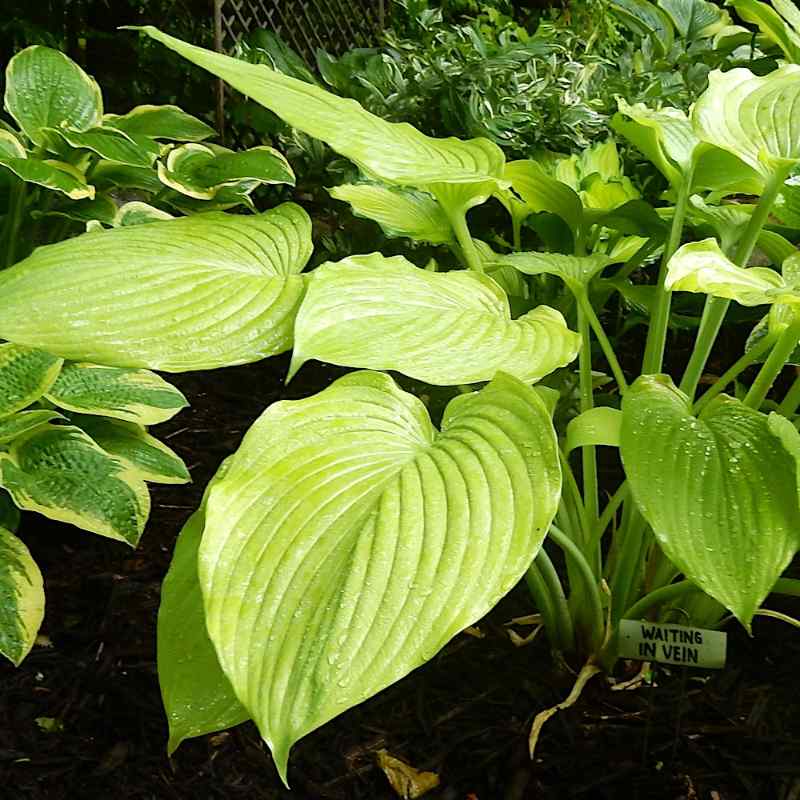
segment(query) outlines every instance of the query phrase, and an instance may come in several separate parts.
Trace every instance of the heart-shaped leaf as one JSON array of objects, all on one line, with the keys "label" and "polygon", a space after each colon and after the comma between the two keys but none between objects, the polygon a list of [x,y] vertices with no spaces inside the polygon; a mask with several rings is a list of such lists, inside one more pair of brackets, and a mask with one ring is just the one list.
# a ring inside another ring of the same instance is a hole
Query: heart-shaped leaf
[{"label": "heart-shaped leaf", "polygon": [[676,388],[667,376],[641,376],[624,396],[620,451],[634,498],[667,557],[696,585],[731,610],[748,629],[753,615],[800,546],[800,512],[795,461],[768,427],[768,417],[725,395],[709,404],[698,420],[691,412],[691,400]]},{"label": "heart-shaped leaf", "polygon": [[304,291],[305,279],[299,275],[311,252],[310,221],[304,210],[289,202],[263,214],[244,217],[213,213],[109,230],[101,234],[87,234],[36,250],[30,257],[0,274],[0,336],[8,340],[41,348],[75,361],[85,361],[125,367],[147,367],[177,372],[252,362],[290,348],[294,318]]},{"label": "heart-shaped leaf", "polygon": [[44,616],[45,601],[42,576],[28,549],[22,541],[5,528],[0,527],[0,653],[18,667],[32,647]]},{"label": "heart-shaped leaf", "polygon": [[35,44],[23,50],[9,61],[6,70],[5,107],[31,141],[38,145],[44,144],[46,136],[44,129],[66,126],[83,131],[100,124],[103,108],[101,91],[97,83],[82,70],[76,63],[57,50]]},{"label": "heart-shaped leaf", "polygon": [[408,123],[390,123],[366,111],[355,100],[338,97],[315,85],[290,77],[261,64],[252,64],[192,45],[170,36],[151,26],[146,26],[139,29],[190,61],[202,67],[267,108],[293,127],[325,142],[338,152],[351,160],[369,175],[388,183],[421,187],[440,182],[469,183],[490,180],[496,183],[502,176],[504,157],[499,147],[485,138],[462,141],[454,138],[438,139],[426,136]]},{"label": "heart-shaped leaf", "polygon": [[[251,717],[238,701],[231,685],[221,668],[216,653],[206,630],[205,611],[198,575],[198,552],[205,523],[206,496],[202,505],[188,520],[179,535],[170,567],[162,585],[157,628],[157,653],[158,675],[162,698],[169,725],[168,754],[172,754],[185,739],[230,728],[247,720]],[[209,485],[205,493],[220,480],[225,472],[225,462]]]},{"label": "heart-shaped leaf", "polygon": [[734,154],[768,180],[774,174],[787,173],[790,168],[800,162],[800,116],[794,113],[794,106],[800,102],[800,65],[787,64],[763,77],[757,76],[747,69],[738,68],[723,72],[716,70],[709,74],[709,87],[693,106],[692,119],[695,132],[703,140]]},{"label": "heart-shaped leaf", "polygon": [[348,708],[375,694],[435,655],[455,635],[483,615],[520,579],[541,545],[557,507],[561,484],[557,444],[549,414],[535,390],[501,373],[481,392],[457,397],[446,409],[440,434],[435,431],[420,400],[398,389],[386,374],[363,372],[347,375],[314,397],[272,405],[248,432],[225,477],[210,490],[198,565],[208,628],[223,669],[269,745],[280,774],[285,778],[289,750],[295,741]]},{"label": "heart-shaped leaf", "polygon": [[13,440],[8,452],[0,452],[0,482],[21,509],[36,511],[52,519],[70,523],[86,530],[136,546],[149,514],[150,500],[147,488],[137,473],[130,470],[103,450],[77,427],[45,424]]},{"label": "heart-shaped leaf", "polygon": [[111,417],[144,425],[156,424],[169,419],[188,404],[182,393],[155,373],[146,370],[124,369],[84,363],[68,363],[61,370],[56,380],[46,393],[47,399],[61,408],[81,413]]},{"label": "heart-shaped leaf", "polygon": [[579,336],[568,329],[563,317],[553,309],[543,305],[512,321],[506,294],[491,278],[471,272],[436,273],[419,269],[401,256],[387,258],[377,253],[322,265],[315,271],[296,321],[295,340],[290,376],[308,359],[371,369],[392,369],[434,385],[452,385],[490,380],[498,369],[506,371],[525,381],[534,381],[572,361],[580,348]]},{"label": "heart-shaped leaf", "polygon": [[0,419],[23,409],[43,396],[57,379],[63,363],[61,359],[40,350],[36,350],[8,343],[0,344]]},{"label": "heart-shaped leaf", "polygon": [[101,448],[138,474],[145,481],[163,484],[182,484],[191,481],[189,473],[182,459],[172,450],[147,432],[143,426],[122,420],[78,414],[72,414],[71,421],[91,437]]},{"label": "heart-shaped leaf", "polygon": [[114,128],[130,135],[143,136],[151,138],[185,142],[198,142],[215,135],[215,130],[205,123],[174,105],[139,105],[124,115],[106,114],[103,118],[103,126]]},{"label": "heart-shaped leaf", "polygon": [[447,244],[453,241],[453,230],[442,208],[433,197],[425,193],[371,184],[349,184],[334,187],[328,190],[332,197],[350,203],[354,215],[376,221],[388,236],[410,238],[416,241],[422,241],[438,244]]}]

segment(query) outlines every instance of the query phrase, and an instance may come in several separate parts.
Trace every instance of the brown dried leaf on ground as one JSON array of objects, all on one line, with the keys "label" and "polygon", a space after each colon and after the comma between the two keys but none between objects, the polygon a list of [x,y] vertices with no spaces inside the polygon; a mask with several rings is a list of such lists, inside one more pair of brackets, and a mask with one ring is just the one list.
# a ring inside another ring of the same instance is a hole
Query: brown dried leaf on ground
[{"label": "brown dried leaf on ground", "polygon": [[415,800],[438,786],[441,781],[436,773],[420,771],[389,754],[387,750],[383,749],[377,752],[378,764],[387,777],[393,789],[404,800]]}]

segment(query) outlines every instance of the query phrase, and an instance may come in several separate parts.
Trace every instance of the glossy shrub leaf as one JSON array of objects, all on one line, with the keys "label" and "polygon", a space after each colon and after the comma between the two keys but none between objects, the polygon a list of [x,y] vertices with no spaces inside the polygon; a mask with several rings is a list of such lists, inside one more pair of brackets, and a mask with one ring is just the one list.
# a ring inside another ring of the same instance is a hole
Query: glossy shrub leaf
[{"label": "glossy shrub leaf", "polygon": [[795,461],[768,427],[768,417],[725,395],[710,404],[698,419],[691,414],[691,400],[676,388],[667,376],[642,376],[624,396],[620,451],[633,495],[665,554],[693,583],[732,611],[748,629],[752,616],[800,546],[800,512]]},{"label": "glossy shrub leaf", "polygon": [[148,433],[144,427],[138,424],[117,419],[77,414],[71,414],[71,421],[85,432],[105,451],[136,473],[145,481],[163,484],[182,484],[190,481],[191,477],[182,459],[166,445]]},{"label": "glossy shrub leaf", "polygon": [[[0,444],[6,444],[19,436],[40,426],[57,419],[64,419],[63,415],[56,411],[47,409],[34,409],[13,414],[0,420]],[[4,526],[0,520],[0,527]]]},{"label": "glossy shrub leaf", "polygon": [[707,0],[659,0],[658,4],[668,15],[682,37],[689,40],[712,37],[722,29],[730,20],[728,14],[714,3]]},{"label": "glossy shrub leaf", "polygon": [[561,479],[555,433],[546,408],[534,390],[501,372],[484,390],[454,399],[444,413],[441,434],[435,431],[420,400],[400,390],[386,374],[364,372],[349,374],[312,398],[275,404],[250,428],[225,477],[210,490],[198,564],[208,630],[224,671],[270,747],[278,770],[285,779],[289,749],[299,738],[392,683],[435,655],[452,637],[486,613],[521,577],[540,547],[559,502]]},{"label": "glossy shrub leaf", "polygon": [[633,31],[644,37],[649,37],[653,43],[657,53],[662,56],[670,51],[674,38],[674,31],[670,18],[661,8],[647,0],[610,0],[609,9],[617,16]]},{"label": "glossy shrub leaf", "polygon": [[45,600],[42,576],[26,545],[7,529],[0,527],[0,653],[11,661],[15,666],[19,666],[33,646],[44,615]]},{"label": "glossy shrub leaf", "polygon": [[151,26],[144,26],[141,30],[188,60],[207,70],[273,112],[290,125],[324,142],[355,163],[369,175],[388,183],[418,187],[441,182],[468,183],[502,178],[504,158],[499,147],[486,139],[463,141],[454,138],[438,139],[426,136],[407,123],[390,123],[368,112],[354,100],[338,97],[315,85],[287,76],[264,65],[251,64],[189,44],[168,35]]},{"label": "glossy shrub leaf", "polygon": [[59,137],[72,147],[91,151],[103,159],[134,167],[151,167],[161,148],[155,142],[144,137],[139,137],[135,140],[123,132],[111,128],[97,127],[84,131],[80,131],[69,128],[59,128],[45,129],[46,132]]},{"label": "glossy shrub leaf", "polygon": [[503,256],[497,262],[502,265],[511,266],[524,274],[535,275],[547,274],[559,276],[572,290],[579,290],[587,286],[591,280],[610,264],[615,263],[616,259],[602,254],[594,254],[587,256],[573,256],[554,253],[533,252],[511,253]]},{"label": "glossy shrub leaf", "polygon": [[67,363],[61,370],[55,382],[46,393],[47,399],[61,408],[85,414],[92,414],[116,418],[144,425],[156,424],[169,419],[188,405],[186,399],[180,391],[156,374],[148,370],[115,368],[83,363]]},{"label": "glossy shrub leaf", "polygon": [[666,290],[696,292],[733,300],[745,306],[753,306],[777,302],[800,302],[800,294],[786,285],[781,275],[772,269],[757,267],[745,268],[737,266],[724,255],[715,239],[710,238],[698,242],[694,242],[681,246],[669,261],[665,286]]},{"label": "glossy shrub leaf", "polygon": [[78,170],[67,163],[53,160],[41,160],[30,158],[5,158],[0,153],[0,169],[7,169],[25,182],[32,183],[65,195],[73,200],[80,200],[86,198],[93,198],[95,194],[95,188],[87,184],[85,176]]},{"label": "glossy shrub leaf", "polygon": [[620,410],[608,407],[595,407],[583,412],[569,422],[567,426],[565,449],[567,453],[579,447],[590,445],[595,446],[599,445],[619,447],[622,418],[622,414]]},{"label": "glossy shrub leaf", "polygon": [[36,511],[49,518],[69,523],[85,530],[135,546],[139,540],[149,513],[150,501],[147,489],[140,477],[113,458],[76,427],[59,425],[44,425],[12,441],[8,452],[0,452],[0,482],[21,509]]},{"label": "glossy shrub leaf", "polygon": [[0,344],[0,419],[21,410],[40,398],[46,393],[56,380],[63,363],[61,359],[42,351],[8,343]]},{"label": "glossy shrub leaf", "polygon": [[[170,567],[162,585],[157,630],[157,653],[158,675],[162,698],[169,725],[168,754],[172,754],[185,739],[230,728],[249,719],[250,715],[239,702],[229,681],[221,669],[216,653],[206,630],[205,611],[198,575],[198,552],[204,528],[206,501],[205,496],[202,505],[188,520],[179,535]],[[209,485],[209,489],[218,483],[224,473],[224,465]]]},{"label": "glossy shrub leaf", "polygon": [[788,170],[800,161],[800,117],[792,110],[800,101],[800,65],[785,65],[763,77],[756,76],[747,69],[738,68],[723,72],[716,70],[709,74],[709,87],[693,106],[692,116],[694,130],[701,139],[736,155],[766,179],[775,173]]},{"label": "glossy shrub leaf", "polygon": [[512,321],[506,294],[491,278],[465,271],[435,273],[419,269],[401,256],[387,258],[377,253],[322,265],[315,271],[296,321],[295,340],[290,376],[309,358],[359,368],[394,370],[434,385],[452,385],[490,380],[498,369],[508,372],[527,382],[534,381],[574,360],[580,345],[579,336],[568,329],[563,317],[553,309],[543,305]]},{"label": "glossy shrub leaf", "polygon": [[23,50],[8,61],[6,70],[5,108],[17,122],[24,133],[37,145],[45,144],[45,128],[59,128],[66,125],[77,130],[86,130],[100,124],[103,110],[102,97],[98,84],[73,61],[57,50],[35,44]]},{"label": "glossy shrub leaf", "polygon": [[107,114],[103,117],[103,125],[120,130],[130,135],[143,136],[155,139],[164,139],[182,142],[197,142],[216,135],[215,129],[174,105],[139,105],[125,115]]},{"label": "glossy shrub leaf", "polygon": [[257,147],[238,152],[212,148],[201,144],[191,143],[171,150],[165,161],[158,164],[158,173],[161,181],[174,190],[193,198],[204,200],[213,199],[221,189],[251,183],[250,190],[260,183],[273,184],[282,183],[294,185],[294,175],[287,161],[278,151],[266,146]]},{"label": "glossy shrub leaf", "polygon": [[255,361],[290,348],[294,318],[304,291],[304,278],[299,275],[311,252],[310,221],[304,210],[293,204],[284,204],[266,213],[246,217],[212,213],[109,230],[100,235],[89,234],[37,249],[30,257],[0,274],[0,336],[9,340],[46,349],[69,359],[127,367],[147,367],[169,371],[205,369]]},{"label": "glossy shrub leaf", "polygon": [[446,244],[453,241],[453,232],[449,221],[442,208],[433,197],[425,193],[371,184],[349,184],[334,187],[328,190],[332,197],[350,204],[355,215],[376,221],[388,236],[401,237],[438,244]]}]

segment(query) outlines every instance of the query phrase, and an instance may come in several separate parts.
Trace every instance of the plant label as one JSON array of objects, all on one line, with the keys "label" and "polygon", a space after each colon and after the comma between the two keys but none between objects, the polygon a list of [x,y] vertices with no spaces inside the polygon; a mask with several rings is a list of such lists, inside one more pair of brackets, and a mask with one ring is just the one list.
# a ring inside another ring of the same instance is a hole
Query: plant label
[{"label": "plant label", "polygon": [[712,630],[669,624],[658,624],[645,621],[621,620],[619,628],[619,654],[622,658],[712,669],[724,668],[726,659],[726,633]]}]

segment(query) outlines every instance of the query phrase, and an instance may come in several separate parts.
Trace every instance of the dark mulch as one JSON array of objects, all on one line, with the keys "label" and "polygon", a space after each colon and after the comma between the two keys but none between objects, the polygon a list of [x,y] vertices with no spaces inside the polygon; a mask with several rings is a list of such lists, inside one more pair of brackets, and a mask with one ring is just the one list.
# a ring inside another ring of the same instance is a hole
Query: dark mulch
[{"label": "dark mulch", "polygon": [[[294,748],[290,769],[294,793],[283,790],[253,724],[183,744],[171,761],[165,756],[166,729],[155,671],[155,625],[160,586],[178,529],[197,503],[206,481],[264,407],[279,397],[303,397],[339,373],[306,367],[287,391],[280,384],[287,360],[175,378],[193,406],[161,428],[161,435],[186,458],[195,480],[191,487],[156,487],[151,522],[138,551],[29,515],[22,533],[45,574],[48,605],[43,630],[53,647],[36,647],[20,669],[0,665],[0,798],[19,800],[152,800],[234,798],[310,798],[389,800],[395,796],[375,764],[375,752],[383,747],[417,767],[440,773],[443,787],[428,795],[433,800],[508,800],[564,798],[767,800],[800,799],[800,705],[797,684],[800,667],[800,635],[772,620],[756,621],[754,640],[731,627],[728,669],[714,673],[659,668],[653,686],[633,692],[612,692],[598,680],[587,688],[580,705],[555,717],[544,730],[535,764],[526,757],[526,739],[533,714],[565,697],[570,683],[553,668],[544,640],[516,649],[505,634],[504,621],[532,610],[523,591],[514,592],[479,626],[485,637],[458,636],[437,658],[401,682],[311,734]],[[36,719],[49,718],[64,729],[45,733]]]}]

